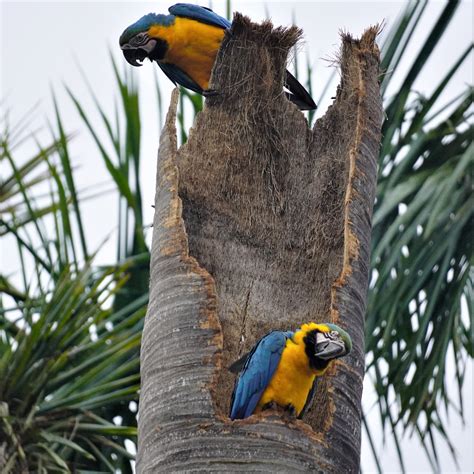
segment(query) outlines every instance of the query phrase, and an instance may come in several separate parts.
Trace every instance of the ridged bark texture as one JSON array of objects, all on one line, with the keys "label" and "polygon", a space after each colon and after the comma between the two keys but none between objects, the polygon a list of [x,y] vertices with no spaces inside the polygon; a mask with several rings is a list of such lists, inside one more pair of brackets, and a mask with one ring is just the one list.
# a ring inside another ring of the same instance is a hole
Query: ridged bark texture
[{"label": "ridged bark texture", "polygon": [[[268,21],[258,26],[236,13],[231,32],[225,37],[214,68],[211,86],[220,94],[206,100],[206,106],[197,118],[186,145],[177,150],[175,122],[178,92],[174,92],[159,151],[151,268],[150,299],[143,335],[141,357],[142,385],[140,399],[138,473],[187,471],[242,472],[266,471],[359,472],[362,380],[364,373],[364,314],[368,282],[371,221],[382,118],[383,114],[378,82],[379,54],[375,41],[378,28],[369,28],[359,41],[344,34],[340,57],[341,79],[334,103],[311,131],[302,113],[283,96],[283,77],[288,53],[302,33],[296,27],[274,29]],[[320,382],[315,402],[303,422],[271,410],[238,422],[227,418],[234,377],[226,368],[271,329],[293,329],[308,321],[335,322],[348,330],[355,345],[351,355],[334,364]]]}]

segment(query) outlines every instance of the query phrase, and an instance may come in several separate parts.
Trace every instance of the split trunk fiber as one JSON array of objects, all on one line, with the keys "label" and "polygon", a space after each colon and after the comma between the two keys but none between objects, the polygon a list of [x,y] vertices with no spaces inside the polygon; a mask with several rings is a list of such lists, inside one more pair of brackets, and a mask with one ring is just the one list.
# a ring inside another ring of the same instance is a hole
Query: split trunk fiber
[{"label": "split trunk fiber", "polygon": [[[151,265],[150,299],[142,338],[140,408],[137,469],[138,473],[188,471],[243,472],[266,471],[359,472],[362,381],[364,374],[364,313],[368,283],[371,218],[375,189],[377,160],[383,111],[379,91],[379,53],[375,41],[377,28],[369,28],[358,41],[345,34],[340,55],[341,80],[334,103],[311,131],[303,114],[281,93],[288,52],[301,36],[297,27],[274,29],[268,21],[258,26],[236,13],[231,33],[226,35],[214,68],[211,85],[219,94],[206,100],[205,109],[198,115],[187,143],[178,150],[175,125],[178,94],[175,90],[160,142]],[[335,363],[320,381],[314,403],[302,422],[271,410],[244,420],[230,422],[228,415],[234,377],[226,368],[271,329],[293,330],[308,321],[337,323],[348,330],[354,343],[351,355]]]}]

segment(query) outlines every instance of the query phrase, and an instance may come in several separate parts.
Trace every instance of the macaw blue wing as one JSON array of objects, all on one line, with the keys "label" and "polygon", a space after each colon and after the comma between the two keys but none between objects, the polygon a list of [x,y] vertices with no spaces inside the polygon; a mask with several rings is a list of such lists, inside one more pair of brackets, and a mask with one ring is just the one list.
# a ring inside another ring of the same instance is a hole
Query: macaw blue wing
[{"label": "macaw blue wing", "polygon": [[192,4],[179,3],[169,7],[169,13],[176,16],[187,18],[211,25],[227,29],[231,27],[231,22],[213,12],[211,9]]},{"label": "macaw blue wing", "polygon": [[292,337],[293,333],[289,332],[273,331],[260,340],[249,355],[235,385],[232,397],[230,419],[242,419],[252,415],[262,395],[273,376],[278,366],[287,339]]},{"label": "macaw blue wing", "polygon": [[203,90],[192,78],[178,67],[174,65],[169,63],[165,63],[157,61],[157,63],[166,75],[173,83],[178,84],[197,93],[202,94]]}]

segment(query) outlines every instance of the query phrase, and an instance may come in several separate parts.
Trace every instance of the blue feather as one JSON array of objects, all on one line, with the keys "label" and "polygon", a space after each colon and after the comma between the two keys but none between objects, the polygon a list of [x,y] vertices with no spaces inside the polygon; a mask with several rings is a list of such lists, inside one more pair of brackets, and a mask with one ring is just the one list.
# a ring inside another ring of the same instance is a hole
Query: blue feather
[{"label": "blue feather", "polygon": [[230,419],[245,418],[251,415],[254,411],[262,395],[272,378],[279,364],[284,347],[285,348],[287,339],[293,336],[292,332],[273,331],[261,339],[255,346],[249,355],[245,364],[236,382],[232,397]]},{"label": "blue feather", "polygon": [[133,24],[127,28],[122,34],[119,40],[119,44],[122,45],[128,42],[132,37],[141,32],[147,31],[150,27],[156,24],[158,25],[169,26],[173,25],[175,21],[175,17],[171,15],[167,15],[150,13],[145,15]]},{"label": "blue feather", "polygon": [[168,11],[173,15],[180,17],[188,18],[197,21],[226,29],[230,28],[231,22],[215,13],[211,10],[205,7],[202,7],[198,5],[182,3],[178,3],[170,7]]},{"label": "blue feather", "polygon": [[203,90],[191,77],[178,67],[170,63],[163,63],[157,61],[157,63],[169,79],[176,85],[176,83],[197,93],[202,94]]}]

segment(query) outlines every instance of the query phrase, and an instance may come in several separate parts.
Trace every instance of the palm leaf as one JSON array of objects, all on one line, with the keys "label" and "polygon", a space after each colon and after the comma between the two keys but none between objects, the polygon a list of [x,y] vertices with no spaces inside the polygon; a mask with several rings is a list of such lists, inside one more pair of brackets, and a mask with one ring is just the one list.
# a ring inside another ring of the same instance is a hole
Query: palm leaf
[{"label": "palm leaf", "polygon": [[[55,286],[46,298],[28,298],[24,303],[25,311],[31,304],[39,316],[30,326],[23,317],[26,327],[14,337],[15,351],[7,351],[2,357],[0,365],[0,397],[7,408],[10,430],[4,423],[0,428],[2,439],[7,440],[7,459],[19,460],[25,452],[29,470],[34,471],[39,468],[39,463],[66,472],[72,471],[71,465],[97,466],[97,451],[103,443],[95,444],[97,450],[91,450],[92,435],[135,438],[136,428],[116,425],[104,419],[99,423],[89,410],[93,409],[103,413],[118,400],[135,399],[139,380],[137,351],[140,340],[140,331],[134,323],[118,331],[112,330],[92,335],[91,331],[99,322],[105,324],[114,313],[101,307],[125,282],[123,275],[126,268],[97,272],[89,263],[77,273],[70,266],[65,268]],[[117,448],[110,444],[106,458],[111,466],[115,465]],[[124,365],[133,370],[134,376],[120,375]],[[136,314],[125,314],[123,321],[136,320]],[[98,365],[97,355],[105,362]],[[84,442],[85,433],[90,443]],[[95,364],[89,364],[90,359],[94,359]],[[123,457],[123,447],[118,452]],[[15,440],[11,433],[17,433]]]},{"label": "palm leaf", "polygon": [[[459,2],[449,2],[433,27],[395,96],[387,97],[387,120],[384,125],[377,198],[374,213],[372,268],[374,272],[368,304],[366,334],[366,349],[371,361],[368,366],[381,402],[379,406],[382,423],[388,423],[396,444],[400,443],[395,427],[402,425],[402,429],[418,435],[432,466],[439,468],[434,433],[438,433],[451,447],[441,412],[441,400],[446,407],[453,407],[445,386],[447,352],[455,346],[455,360],[462,358],[462,353],[472,353],[472,347],[464,336],[472,325],[472,311],[468,313],[470,323],[466,327],[461,316],[460,303],[472,286],[470,235],[469,223],[473,214],[469,201],[472,182],[469,171],[474,163],[472,141],[473,129],[469,107],[472,102],[472,89],[468,87],[465,92],[452,100],[445,99],[443,94],[453,77],[472,52],[472,45],[468,45],[428,98],[412,92],[413,85],[436,46],[441,40]],[[396,67],[422,15],[425,5],[420,3],[410,3],[387,37],[384,47],[382,64],[389,70],[382,81],[382,90],[387,94],[389,82],[396,73]],[[460,401],[464,367],[457,363],[456,368]],[[405,470],[400,449],[401,469]],[[426,419],[426,426],[421,425],[421,419]]]}]

